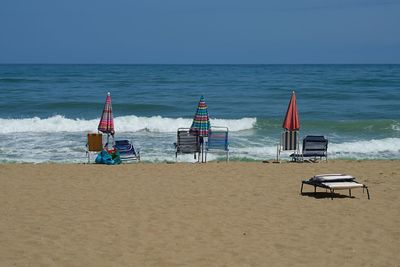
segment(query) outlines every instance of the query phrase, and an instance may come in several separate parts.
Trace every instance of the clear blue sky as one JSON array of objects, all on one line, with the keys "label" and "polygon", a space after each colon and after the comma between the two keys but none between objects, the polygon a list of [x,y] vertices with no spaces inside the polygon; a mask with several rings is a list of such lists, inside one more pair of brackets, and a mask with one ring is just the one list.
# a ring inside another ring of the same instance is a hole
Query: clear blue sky
[{"label": "clear blue sky", "polygon": [[193,63],[263,63],[267,64],[286,63],[400,63],[400,0],[213,0],[67,0],[1,0],[0,11],[0,63]]}]

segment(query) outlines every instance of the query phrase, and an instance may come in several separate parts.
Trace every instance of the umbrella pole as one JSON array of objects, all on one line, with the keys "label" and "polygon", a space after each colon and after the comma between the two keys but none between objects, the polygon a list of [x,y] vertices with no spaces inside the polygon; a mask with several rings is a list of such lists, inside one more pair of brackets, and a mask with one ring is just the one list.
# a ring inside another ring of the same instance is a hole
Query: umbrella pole
[{"label": "umbrella pole", "polygon": [[202,141],[202,163],[204,163],[204,138]]}]

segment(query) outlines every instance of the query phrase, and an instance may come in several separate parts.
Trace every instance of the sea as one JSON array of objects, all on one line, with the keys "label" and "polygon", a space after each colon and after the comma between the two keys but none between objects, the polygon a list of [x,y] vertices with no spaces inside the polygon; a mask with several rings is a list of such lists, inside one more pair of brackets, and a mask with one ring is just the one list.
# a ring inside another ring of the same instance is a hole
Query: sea
[{"label": "sea", "polygon": [[[166,162],[175,161],[176,132],[179,127],[190,127],[200,97],[204,95],[212,126],[224,126],[229,128],[230,159],[238,161],[258,161],[275,159],[283,121],[292,92],[295,91],[301,126],[300,131],[301,138],[310,135],[324,135],[328,140],[328,159],[400,159],[400,65],[106,65],[4,65],[0,66],[0,163],[83,163],[87,161],[85,146],[88,132],[96,132],[107,93],[111,93],[116,139],[130,139],[140,151],[142,161],[150,162]],[[208,155],[209,160],[224,160],[224,154],[214,153]],[[193,155],[178,156],[178,161],[193,162]],[[290,152],[285,152],[281,157],[287,160]]]}]

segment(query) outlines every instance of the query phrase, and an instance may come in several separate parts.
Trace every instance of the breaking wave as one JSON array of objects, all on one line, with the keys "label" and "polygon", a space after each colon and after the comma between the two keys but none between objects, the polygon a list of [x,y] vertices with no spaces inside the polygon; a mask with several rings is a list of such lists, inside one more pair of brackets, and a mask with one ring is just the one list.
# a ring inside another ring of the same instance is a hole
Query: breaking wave
[{"label": "breaking wave", "polygon": [[[37,133],[44,132],[50,133],[63,132],[89,132],[96,131],[99,122],[99,118],[91,120],[79,119],[70,119],[60,115],[47,118],[40,118],[36,117],[32,118],[16,119],[0,119],[0,123],[2,126],[0,129],[0,134],[4,134],[26,132],[33,132]],[[114,120],[116,132],[137,132],[141,131],[158,132],[176,132],[177,128],[184,127],[190,127],[193,119],[181,118],[165,118],[160,116],[146,117],[140,117],[132,115],[117,117]],[[212,126],[223,126],[228,127],[230,131],[238,131],[252,129],[256,123],[256,118],[226,119],[211,119],[210,120]]]}]

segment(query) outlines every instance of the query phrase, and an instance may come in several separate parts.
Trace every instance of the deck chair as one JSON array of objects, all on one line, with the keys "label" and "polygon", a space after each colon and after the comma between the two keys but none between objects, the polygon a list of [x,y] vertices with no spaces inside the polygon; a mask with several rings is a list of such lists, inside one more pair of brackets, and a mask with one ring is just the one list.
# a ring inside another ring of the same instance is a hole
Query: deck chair
[{"label": "deck chair", "polygon": [[229,131],[227,127],[223,127],[213,126],[210,130],[208,135],[208,139],[205,144],[205,161],[207,161],[207,154],[214,151],[219,152],[217,151],[222,151],[225,153],[227,163],[229,160],[229,148],[228,135],[228,131]]},{"label": "deck chair", "polygon": [[140,161],[140,151],[137,149],[135,149],[131,142],[128,140],[115,140],[114,148],[119,152],[121,161],[124,162],[132,161],[135,160]]},{"label": "deck chair", "polygon": [[323,136],[314,136],[308,135],[310,136],[306,136],[303,140],[302,153],[300,154],[292,154],[291,156],[294,161],[304,161],[304,158],[313,158],[314,161],[317,161],[317,157],[320,160],[324,157],[327,162],[327,156],[328,140]]},{"label": "deck chair", "polygon": [[102,134],[100,133],[88,133],[87,136],[86,150],[86,154],[88,158],[88,163],[90,163],[90,161],[91,153],[95,152],[97,153],[103,150],[104,146],[103,145]]},{"label": "deck chair", "polygon": [[280,142],[277,147],[277,160],[279,163],[280,159],[280,155],[282,151],[294,151],[294,154],[299,154],[299,135],[300,137],[299,131],[291,131],[285,130],[281,135]]},{"label": "deck chair", "polygon": [[370,197],[369,190],[367,186],[356,181],[354,176],[343,174],[319,174],[321,175],[316,175],[308,180],[302,181],[301,188],[301,194],[303,194],[303,188],[304,184],[310,185],[314,187],[314,193],[316,193],[317,187],[323,188],[330,191],[331,195],[332,200],[336,189],[337,190],[344,190],[349,189],[349,195],[351,198],[351,190],[355,188],[363,188],[363,194],[366,189],[368,200]]},{"label": "deck chair", "polygon": [[179,128],[177,131],[177,141],[174,145],[176,150],[175,153],[175,158],[177,162],[177,158],[178,154],[194,154],[194,158],[195,160],[197,155],[198,162],[200,159],[201,145],[200,141],[200,137],[194,133],[190,132],[190,128]]}]

